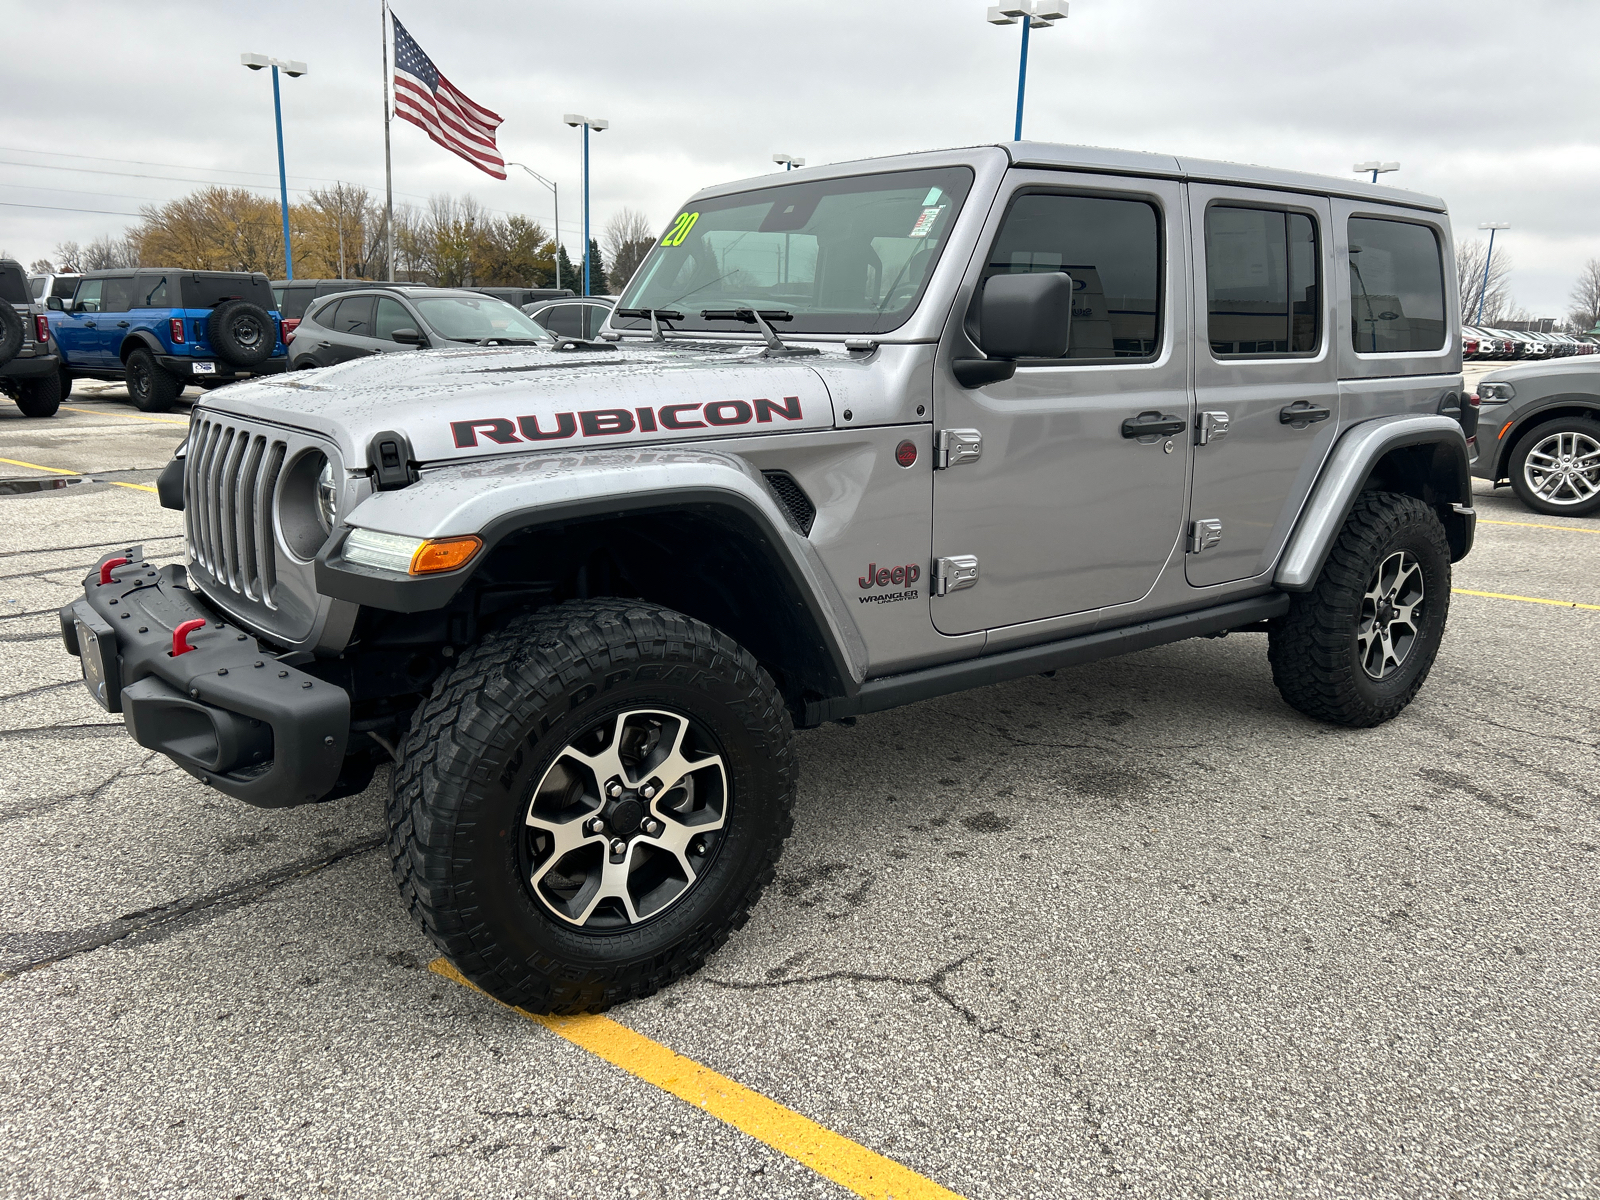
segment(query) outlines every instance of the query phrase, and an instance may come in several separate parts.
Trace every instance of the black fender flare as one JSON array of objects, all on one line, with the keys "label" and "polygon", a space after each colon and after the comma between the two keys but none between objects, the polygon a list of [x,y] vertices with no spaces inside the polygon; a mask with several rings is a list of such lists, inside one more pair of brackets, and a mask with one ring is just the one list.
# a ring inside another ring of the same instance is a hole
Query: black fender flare
[{"label": "black fender flare", "polygon": [[125,367],[133,351],[139,348],[146,348],[154,355],[168,355],[168,349],[149,331],[141,329],[132,329],[125,335],[119,349],[119,359]]}]

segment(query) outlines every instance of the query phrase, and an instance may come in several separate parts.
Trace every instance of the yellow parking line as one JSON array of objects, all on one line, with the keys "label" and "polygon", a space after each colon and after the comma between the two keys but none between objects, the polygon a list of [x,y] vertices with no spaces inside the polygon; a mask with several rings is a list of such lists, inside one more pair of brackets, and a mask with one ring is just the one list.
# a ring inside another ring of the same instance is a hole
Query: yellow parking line
[{"label": "yellow parking line", "polygon": [[[4,458],[0,458],[0,463],[18,466],[62,475],[77,476],[86,474],[82,472],[61,469]],[[151,485],[142,485],[117,481],[103,481],[116,486],[155,493],[159,490]]]},{"label": "yellow parking line", "polygon": [[1484,524],[1525,527],[1591,534],[1600,534],[1600,529],[1593,528],[1562,526],[1524,522],[1493,520],[1480,518],[1478,523]]},{"label": "yellow parking line", "polygon": [[190,422],[150,416],[142,414],[120,412],[105,410],[89,410],[63,405],[60,410],[90,415],[105,415],[118,417],[179,426],[187,428]]},{"label": "yellow parking line", "polygon": [[1483,598],[1500,599],[1579,609],[1600,611],[1600,604],[1588,604],[1558,600],[1453,588],[1454,593]]},{"label": "yellow parking line", "polygon": [[[515,1008],[511,1010],[650,1084],[668,1092],[784,1154],[830,1180],[869,1200],[962,1200],[959,1196],[891,1159],[878,1154],[604,1016],[550,1017]],[[432,972],[485,995],[442,957],[428,964]]]}]

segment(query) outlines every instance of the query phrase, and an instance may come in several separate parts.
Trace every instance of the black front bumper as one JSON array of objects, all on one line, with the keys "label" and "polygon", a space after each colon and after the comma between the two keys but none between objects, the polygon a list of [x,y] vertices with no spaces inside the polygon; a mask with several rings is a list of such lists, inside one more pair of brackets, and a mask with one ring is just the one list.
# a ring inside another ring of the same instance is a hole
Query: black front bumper
[{"label": "black front bumper", "polygon": [[[227,624],[187,587],[183,566],[150,567],[137,548],[106,556],[131,560],[110,570],[110,581],[102,585],[99,567],[84,579],[84,596],[59,610],[66,651],[85,660],[86,686],[107,711],[124,713],[129,732],[142,747],[161,752],[198,779],[235,798],[261,807],[285,807],[318,800],[333,790],[343,764],[350,731],[350,703],[347,691],[277,660],[250,635]],[[205,626],[189,635],[190,652],[172,654],[174,629],[189,620],[205,620]],[[93,637],[94,646],[80,646],[82,636]]]}]

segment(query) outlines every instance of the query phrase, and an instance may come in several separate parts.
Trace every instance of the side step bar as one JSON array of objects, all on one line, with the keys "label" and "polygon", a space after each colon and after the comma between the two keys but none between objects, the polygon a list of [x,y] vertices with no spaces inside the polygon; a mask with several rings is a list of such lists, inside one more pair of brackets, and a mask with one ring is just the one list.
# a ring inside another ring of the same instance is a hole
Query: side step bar
[{"label": "side step bar", "polygon": [[856,696],[806,702],[804,726],[810,727],[832,720],[885,710],[957,692],[1125,654],[1194,637],[1213,635],[1286,615],[1292,598],[1282,591],[1114,629],[1097,631],[1053,642],[1011,650],[865,681]]}]

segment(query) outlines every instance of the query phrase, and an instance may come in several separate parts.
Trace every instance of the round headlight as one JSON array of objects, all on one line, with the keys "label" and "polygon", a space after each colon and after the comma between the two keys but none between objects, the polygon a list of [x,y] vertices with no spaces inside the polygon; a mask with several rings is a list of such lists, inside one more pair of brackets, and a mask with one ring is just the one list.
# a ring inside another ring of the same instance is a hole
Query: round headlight
[{"label": "round headlight", "polygon": [[324,533],[331,533],[336,517],[337,496],[334,473],[331,463],[325,460],[316,480],[316,513]]}]

